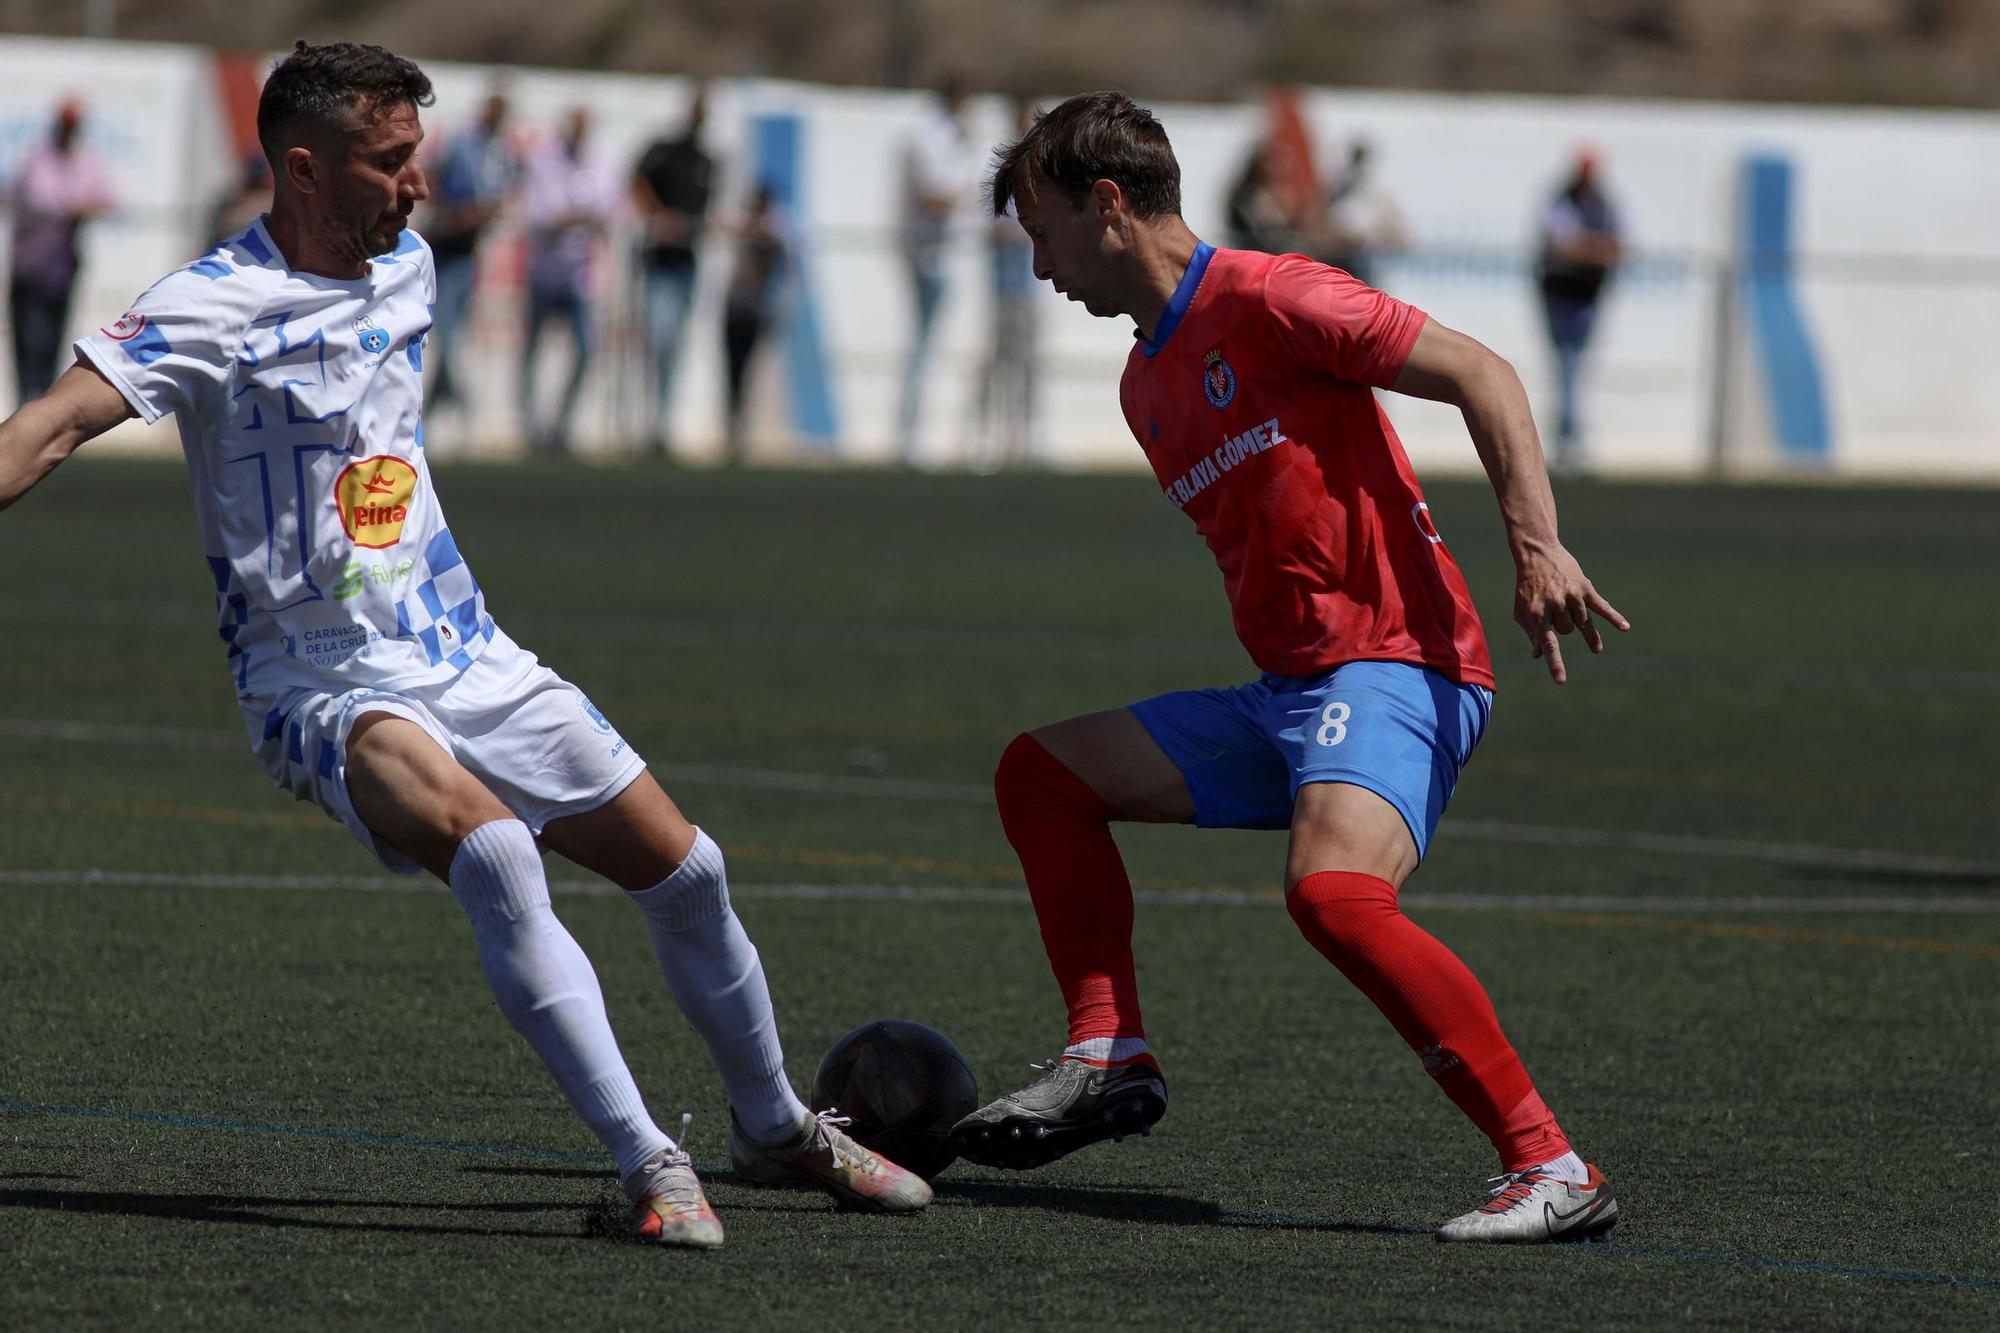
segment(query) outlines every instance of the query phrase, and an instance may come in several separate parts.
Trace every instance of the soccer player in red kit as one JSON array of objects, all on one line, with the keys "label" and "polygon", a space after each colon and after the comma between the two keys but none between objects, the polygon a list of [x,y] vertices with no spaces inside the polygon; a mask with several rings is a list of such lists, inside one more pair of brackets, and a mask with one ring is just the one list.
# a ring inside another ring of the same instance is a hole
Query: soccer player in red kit
[{"label": "soccer player in red kit", "polygon": [[1262,675],[1242,687],[1181,692],[1045,726],[1014,739],[994,777],[1001,820],[1021,863],[1070,1021],[1067,1046],[1036,1083],[976,1111],[953,1128],[953,1144],[971,1161],[1024,1170],[1095,1142],[1147,1131],[1166,1111],[1166,1079],[1146,1040],[1133,968],[1131,888],[1108,825],[1119,820],[1290,830],[1285,901],[1303,936],[1379,1008],[1443,1091],[1496,1146],[1503,1172],[1484,1203],[1439,1228],[1441,1241],[1538,1241],[1605,1236],[1618,1211],[1606,1179],[1576,1154],[1506,1038],[1485,991],[1455,954],[1400,912],[1398,889],[1418,864],[1490,711],[1494,678],[1475,608],[1374,389],[1388,389],[1458,405],[1497,494],[1517,569],[1516,618],[1558,685],[1566,679],[1559,636],[1573,632],[1601,652],[1600,620],[1629,629],[1558,541],[1554,505],[1526,395],[1512,367],[1486,347],[1340,271],[1304,258],[1212,249],[1179,216],[1179,168],[1158,120],[1119,93],[1095,93],[1066,100],[1001,153],[991,181],[995,210],[1014,205],[1033,247],[1035,274],[1098,317],[1132,317],[1137,334],[1120,390],[1124,413],[1168,500],[1189,517],[1218,559],[1238,635]]}]

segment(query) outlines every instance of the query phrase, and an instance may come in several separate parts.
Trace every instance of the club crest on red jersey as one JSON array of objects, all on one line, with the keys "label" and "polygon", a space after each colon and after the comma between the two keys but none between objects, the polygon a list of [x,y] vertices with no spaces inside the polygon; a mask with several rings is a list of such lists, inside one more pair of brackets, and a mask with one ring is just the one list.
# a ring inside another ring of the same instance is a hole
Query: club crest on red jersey
[{"label": "club crest on red jersey", "polygon": [[1236,390],[1236,374],[1219,349],[1211,349],[1206,355],[1202,383],[1204,394],[1213,407],[1220,409],[1227,407],[1233,400]]}]

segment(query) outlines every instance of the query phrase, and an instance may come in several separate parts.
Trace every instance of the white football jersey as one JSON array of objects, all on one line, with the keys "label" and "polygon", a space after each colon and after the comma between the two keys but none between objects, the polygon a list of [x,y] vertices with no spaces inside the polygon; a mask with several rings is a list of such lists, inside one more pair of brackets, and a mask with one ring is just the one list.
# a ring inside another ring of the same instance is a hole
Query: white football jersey
[{"label": "white football jersey", "polygon": [[193,502],[217,592],[221,633],[240,695],[263,697],[314,680],[384,688],[443,680],[467,668],[495,634],[480,591],[445,525],[423,454],[422,355],[436,293],[431,249],[413,232],[404,231],[394,252],[371,260],[366,277],[349,281],[290,270],[261,219],[198,261],[159,280],[122,319],[75,343],[76,353],[105,375],[146,422],[176,416],[189,469]]}]

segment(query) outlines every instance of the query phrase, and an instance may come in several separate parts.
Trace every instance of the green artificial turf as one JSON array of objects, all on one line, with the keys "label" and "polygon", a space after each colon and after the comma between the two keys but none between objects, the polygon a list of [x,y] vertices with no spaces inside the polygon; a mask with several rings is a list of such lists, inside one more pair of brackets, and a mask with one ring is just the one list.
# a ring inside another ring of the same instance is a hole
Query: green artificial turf
[{"label": "green artificial turf", "polygon": [[[1174,1103],[1156,1134],[1018,1176],[955,1165],[921,1218],[853,1217],[814,1197],[747,1191],[727,1175],[725,1107],[701,1046],[672,1009],[634,910],[554,861],[559,910],[595,961],[635,1075],[669,1129],[684,1108],[729,1241],[716,1255],[653,1252],[606,1237],[616,1185],[530,1053],[492,1009],[459,911],[440,885],[387,879],[333,821],[273,790],[247,751],[212,628],[211,595],[178,467],[81,458],[0,521],[0,987],[0,1326],[959,1327],[1990,1327],[2000,1320],[2000,1062],[2000,761],[2000,493],[1565,485],[1563,536],[1637,628],[1552,688],[1510,620],[1511,578],[1490,497],[1470,482],[1431,485],[1431,505],[1481,604],[1502,681],[1491,727],[1407,901],[1480,974],[1551,1106],[1617,1187],[1625,1218],[1610,1245],[1507,1251],[1438,1247],[1429,1228],[1477,1200],[1491,1157],[1369,1005],[1298,938],[1278,899],[1282,836],[1142,827],[1120,833],[1138,887],[1140,980]],[[997,753],[1020,728],[1170,689],[1249,679],[1208,554],[1147,478],[439,467],[446,512],[502,626],[587,690],[729,854],[739,909],[766,958],[796,1083],[838,1035],[875,1016],[915,1017],[952,1036],[990,1093],[1019,1085],[1062,1038],[1061,1013],[1017,871],[983,791]]]}]

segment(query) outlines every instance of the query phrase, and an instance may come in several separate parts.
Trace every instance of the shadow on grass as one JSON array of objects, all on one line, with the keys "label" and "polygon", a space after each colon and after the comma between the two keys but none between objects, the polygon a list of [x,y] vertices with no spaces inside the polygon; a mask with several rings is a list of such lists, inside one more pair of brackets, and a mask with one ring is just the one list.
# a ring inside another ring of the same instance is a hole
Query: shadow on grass
[{"label": "shadow on grass", "polygon": [[[536,1177],[560,1180],[601,1181],[615,1186],[615,1177],[609,1168],[583,1168],[520,1166],[497,1166],[469,1164],[458,1168],[463,1174],[511,1177]],[[695,1172],[703,1184],[710,1187],[744,1184],[732,1169],[699,1165]],[[758,1190],[758,1194],[781,1196],[788,1193],[815,1194],[814,1190]]]},{"label": "shadow on grass", "polygon": [[608,1167],[575,1167],[499,1166],[471,1164],[459,1167],[460,1173],[508,1177],[532,1177],[567,1180],[609,1180],[611,1175]]},{"label": "shadow on grass", "polygon": [[933,1185],[941,1201],[959,1201],[980,1206],[1040,1208],[1114,1221],[1176,1226],[1267,1229],[1385,1235],[1430,1235],[1429,1228],[1229,1209],[1214,1201],[1133,1189],[1106,1189],[999,1180],[944,1180]]},{"label": "shadow on grass", "polygon": [[545,1240],[575,1240],[577,1231],[530,1230],[493,1226],[363,1221],[313,1217],[293,1217],[260,1210],[334,1208],[360,1210],[405,1210],[475,1214],[564,1213],[574,1210],[574,1202],[494,1202],[466,1203],[331,1199],[33,1189],[0,1189],[0,1208],[25,1208],[84,1215],[111,1215],[181,1221],[337,1231],[450,1236],[500,1237]]},{"label": "shadow on grass", "polygon": [[1793,879],[1821,883],[1848,883],[1909,889],[1914,891],[1948,889],[2000,889],[2000,874],[1976,868],[1959,869],[1951,867],[1917,868],[1854,866],[1793,865],[1785,867],[1785,873]]}]

